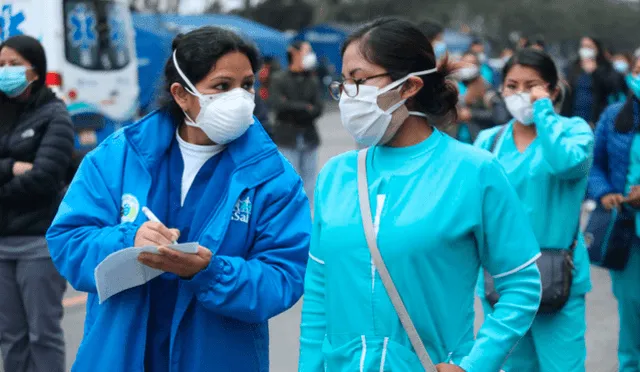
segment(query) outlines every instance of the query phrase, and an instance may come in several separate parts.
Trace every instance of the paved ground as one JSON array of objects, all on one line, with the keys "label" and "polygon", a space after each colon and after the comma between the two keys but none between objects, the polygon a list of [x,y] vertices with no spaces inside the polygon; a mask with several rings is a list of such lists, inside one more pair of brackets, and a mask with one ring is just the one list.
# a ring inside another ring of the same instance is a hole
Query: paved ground
[{"label": "paved ground", "polygon": [[[587,340],[588,349],[587,372],[612,372],[616,370],[616,354],[618,319],[616,303],[611,294],[609,274],[599,269],[592,269],[592,275],[594,290],[587,296],[588,324]],[[271,370],[275,372],[293,372],[297,370],[297,354],[301,303],[298,303],[295,307],[271,321]],[[354,143],[340,125],[339,114],[334,110],[330,110],[319,122],[323,143],[320,153],[320,164],[324,164],[329,158],[343,152],[354,148]],[[67,344],[67,358],[69,367],[73,363],[74,357],[82,337],[84,316],[84,304],[82,294],[69,289],[66,298],[66,309],[64,322]],[[477,303],[476,309],[478,313],[476,325],[480,325],[482,315],[481,308]]]}]

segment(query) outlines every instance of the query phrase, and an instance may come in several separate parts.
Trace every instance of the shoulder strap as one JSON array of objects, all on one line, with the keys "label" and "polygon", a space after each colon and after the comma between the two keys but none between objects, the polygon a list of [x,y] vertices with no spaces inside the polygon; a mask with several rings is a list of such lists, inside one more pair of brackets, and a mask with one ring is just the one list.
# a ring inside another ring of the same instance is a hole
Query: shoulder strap
[{"label": "shoulder strap", "polygon": [[377,245],[377,240],[373,224],[369,197],[366,164],[368,149],[365,149],[358,152],[358,161],[357,176],[359,201],[363,225],[367,243],[374,263],[392,303],[418,357],[423,367],[426,372],[437,372],[436,368],[431,359],[413,323],[384,262]]},{"label": "shoulder strap", "polygon": [[493,138],[491,144],[490,148],[490,152],[494,153],[496,146],[499,140],[502,136],[505,130],[506,130],[507,124],[503,125]]}]

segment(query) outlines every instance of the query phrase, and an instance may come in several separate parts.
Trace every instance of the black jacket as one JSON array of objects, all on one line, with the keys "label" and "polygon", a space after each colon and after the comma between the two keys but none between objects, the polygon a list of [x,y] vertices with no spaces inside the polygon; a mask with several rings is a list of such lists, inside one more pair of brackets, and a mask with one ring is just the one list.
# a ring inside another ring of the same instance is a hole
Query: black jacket
[{"label": "black jacket", "polygon": [[[592,73],[593,85],[592,92],[593,96],[592,117],[592,124],[597,123],[600,116],[609,103],[609,97],[625,91],[625,86],[624,77],[608,65],[601,65]],[[582,73],[582,69],[578,60],[571,67],[567,76],[568,83],[571,89],[568,91],[562,106],[561,115],[566,117],[570,117],[574,116],[574,102],[575,98],[574,94],[577,83]]]},{"label": "black jacket", "polygon": [[315,120],[322,114],[323,104],[317,79],[314,75],[306,73],[295,73],[288,71],[279,71],[273,75],[270,85],[269,98],[270,107],[275,114],[275,122],[273,128],[273,140],[279,146],[291,148],[296,148],[296,139],[300,133],[303,137],[305,146],[313,148],[318,147],[320,143],[319,135],[315,126]]},{"label": "black jacket", "polygon": [[[74,133],[70,117],[64,103],[58,99],[46,88],[42,88],[28,104],[21,107],[0,98],[0,110],[14,110],[18,112],[13,123],[0,122],[0,236],[44,235],[57,211],[65,185],[65,179],[74,147]],[[34,168],[23,175],[13,176],[13,166],[16,161],[32,163]]]}]

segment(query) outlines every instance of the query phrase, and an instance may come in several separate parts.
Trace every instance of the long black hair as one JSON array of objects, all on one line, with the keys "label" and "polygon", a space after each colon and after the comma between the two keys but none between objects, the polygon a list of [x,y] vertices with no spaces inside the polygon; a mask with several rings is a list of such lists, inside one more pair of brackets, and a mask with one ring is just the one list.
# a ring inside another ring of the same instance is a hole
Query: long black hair
[{"label": "long black hair", "polygon": [[[631,132],[634,128],[634,105],[640,104],[639,98],[631,91],[628,95],[627,99],[622,108],[616,119],[615,124],[615,130],[620,133],[627,133]],[[634,59],[630,67],[632,70],[636,64],[640,61],[640,55]],[[636,131],[640,131],[640,125],[636,128]]]},{"label": "long black hair", "polygon": [[[177,61],[181,70],[194,86],[207,76],[220,58],[231,52],[239,52],[247,56],[254,74],[259,70],[261,63],[259,53],[256,47],[232,31],[217,27],[207,26],[177,36],[173,42],[172,48],[175,52]],[[165,89],[168,96],[164,105],[178,124],[184,120],[184,113],[171,94],[171,84],[180,83],[183,87],[187,87],[186,83],[180,76],[174,64],[172,56],[169,56],[165,69]]]},{"label": "long black hair", "polygon": [[[369,62],[384,68],[393,80],[401,79],[411,73],[435,68],[437,61],[431,44],[423,32],[412,23],[408,21],[392,17],[383,17],[366,24],[349,36],[342,47],[341,53],[343,57],[348,46],[355,42],[359,42],[360,51],[363,57]],[[438,68],[438,72],[419,77],[423,80],[424,86],[407,104],[410,109],[427,114],[438,124],[454,120],[456,116],[456,106],[458,98],[458,91],[454,84],[445,78],[449,74],[446,58]]]}]

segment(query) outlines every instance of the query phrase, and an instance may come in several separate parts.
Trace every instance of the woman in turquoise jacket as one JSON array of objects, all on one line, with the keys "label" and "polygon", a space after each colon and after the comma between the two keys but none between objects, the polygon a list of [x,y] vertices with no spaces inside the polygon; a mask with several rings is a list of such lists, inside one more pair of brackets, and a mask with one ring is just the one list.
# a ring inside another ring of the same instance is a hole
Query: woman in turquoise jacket
[{"label": "woman in turquoise jacket", "polygon": [[[205,27],[176,38],[164,75],[172,98],[167,107],[116,133],[85,157],[47,235],[52,258],[58,269],[74,288],[89,293],[83,339],[72,371],[119,372],[149,371],[158,372],[209,371],[267,372],[269,368],[268,319],[286,310],[301,297],[311,229],[310,208],[299,178],[252,115],[254,107],[254,75],[259,67],[257,50],[230,31],[212,27]],[[159,246],[159,254],[144,253],[137,256],[140,263],[165,272],[148,283],[120,292],[99,304],[94,270],[109,254],[132,247]],[[166,248],[172,241],[200,243],[197,254],[183,253]],[[148,207],[162,223],[148,221],[141,208]]]},{"label": "woman in turquoise jacket", "polygon": [[[536,313],[540,298],[539,271],[534,263],[540,253],[528,220],[502,169],[491,155],[442,134],[434,125],[454,117],[458,91],[446,78],[445,67],[437,68],[433,50],[425,36],[409,22],[384,17],[369,24],[349,37],[343,49],[343,81],[332,84],[334,96],[339,96],[342,123],[360,144],[370,147],[367,158],[368,188],[378,245],[394,282],[423,343],[439,372],[496,372],[518,340],[526,333]],[[350,152],[332,159],[323,169],[317,181],[315,212],[302,315],[299,369],[303,372],[334,371],[423,371],[422,367],[373,263],[364,235],[357,190],[357,152]],[[503,295],[494,313],[474,338],[474,288],[480,266],[488,267]]]},{"label": "woman in turquoise jacket", "polygon": [[[594,164],[589,179],[589,197],[598,201],[606,208],[622,208],[626,211],[640,208],[640,138],[638,132],[640,128],[640,58],[637,58],[632,67],[631,75],[627,77],[627,84],[631,93],[624,103],[613,104],[604,111],[596,128],[594,158]],[[618,355],[620,372],[640,372],[640,237],[632,241],[626,266],[621,270],[610,270],[613,293],[617,300],[619,316],[619,336]],[[638,228],[638,213],[636,210],[636,233]],[[621,206],[621,202],[626,202],[625,207]]]},{"label": "woman in turquoise jacket", "polygon": [[[546,53],[532,49],[525,49],[516,53],[504,68],[503,94],[507,107],[515,119],[505,125],[482,132],[476,142],[477,146],[494,152],[497,159],[505,168],[508,178],[524,205],[536,238],[542,249],[557,248],[569,249],[577,238],[573,259],[574,267],[569,300],[561,310],[552,314],[539,314],[533,323],[531,329],[513,351],[503,369],[508,372],[579,372],[585,370],[586,344],[585,295],[591,288],[588,256],[584,242],[578,230],[581,205],[585,195],[589,170],[592,162],[594,139],[589,125],[582,118],[566,118],[556,114],[552,101],[559,95],[557,70],[553,61]],[[486,321],[491,320],[495,313],[484,297],[484,280],[479,281],[478,291],[483,301]]]}]

